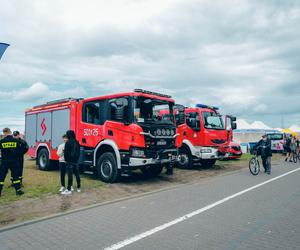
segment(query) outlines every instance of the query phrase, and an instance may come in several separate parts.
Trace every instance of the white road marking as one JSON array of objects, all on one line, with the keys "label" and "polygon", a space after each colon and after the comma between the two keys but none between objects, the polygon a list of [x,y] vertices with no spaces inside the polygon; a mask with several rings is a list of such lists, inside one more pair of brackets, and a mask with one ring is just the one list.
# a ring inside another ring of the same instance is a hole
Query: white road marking
[{"label": "white road marking", "polygon": [[293,170],[279,176],[273,178],[261,183],[246,189],[234,194],[224,198],[216,202],[194,211],[176,219],[147,231],[132,237],[119,242],[108,247],[103,250],[116,250],[124,247],[142,239],[150,236],[156,233],[174,225],[184,221],[190,218],[200,214],[219,205],[244,194],[250,191],[258,188],[269,183],[284,177],[295,172],[300,170],[300,168],[298,168]]}]

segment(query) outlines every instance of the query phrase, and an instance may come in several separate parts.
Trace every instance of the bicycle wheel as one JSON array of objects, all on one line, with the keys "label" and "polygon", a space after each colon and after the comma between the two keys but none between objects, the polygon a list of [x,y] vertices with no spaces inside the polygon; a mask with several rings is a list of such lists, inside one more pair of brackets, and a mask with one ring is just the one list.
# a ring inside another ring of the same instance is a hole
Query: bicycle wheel
[{"label": "bicycle wheel", "polygon": [[294,152],[293,155],[293,162],[296,163],[297,163],[298,157],[296,152]]},{"label": "bicycle wheel", "polygon": [[252,175],[258,175],[260,171],[260,166],[259,162],[256,157],[253,157],[249,162],[249,169]]}]

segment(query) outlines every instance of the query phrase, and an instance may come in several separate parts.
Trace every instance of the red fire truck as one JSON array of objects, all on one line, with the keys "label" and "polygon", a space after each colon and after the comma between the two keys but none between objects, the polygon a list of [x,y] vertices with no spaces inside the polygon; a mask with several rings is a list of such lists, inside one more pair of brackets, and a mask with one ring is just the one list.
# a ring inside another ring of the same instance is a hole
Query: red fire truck
[{"label": "red fire truck", "polygon": [[177,132],[173,115],[163,119],[158,115],[160,109],[167,109],[173,114],[174,101],[170,96],[138,89],[133,92],[115,94],[85,99],[78,99],[70,98],[51,102],[26,110],[25,117],[25,127],[26,139],[30,147],[29,155],[37,160],[37,164],[41,170],[48,170],[52,162],[59,160],[56,151],[62,140],[62,135],[69,129],[74,130],[81,147],[80,166],[97,174],[100,179],[106,182],[115,182],[121,174],[129,174],[131,170],[140,169],[145,175],[155,176],[160,174],[164,166],[172,172],[173,163],[177,160],[178,152],[177,147],[181,146]]},{"label": "red fire truck", "polygon": [[179,166],[183,168],[188,168],[192,167],[194,162],[200,162],[203,167],[212,167],[215,163],[217,159],[227,157],[228,147],[232,139],[232,130],[236,128],[236,118],[232,116],[228,116],[222,117],[218,112],[218,108],[201,104],[197,104],[195,108],[185,108],[186,121],[184,126],[178,126],[176,131],[181,135],[183,140],[182,145],[179,149]]}]

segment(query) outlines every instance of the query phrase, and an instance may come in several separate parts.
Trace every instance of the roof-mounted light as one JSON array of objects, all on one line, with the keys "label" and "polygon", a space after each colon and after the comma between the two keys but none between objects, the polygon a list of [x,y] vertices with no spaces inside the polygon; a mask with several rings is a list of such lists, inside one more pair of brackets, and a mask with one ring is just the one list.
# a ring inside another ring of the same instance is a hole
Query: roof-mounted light
[{"label": "roof-mounted light", "polygon": [[199,108],[207,108],[215,110],[219,110],[219,108],[218,107],[210,106],[203,104],[196,104],[196,107]]},{"label": "roof-mounted light", "polygon": [[155,92],[145,90],[141,89],[134,89],[134,92],[147,94],[154,95],[167,98],[171,98],[171,96],[169,95],[167,95]]}]

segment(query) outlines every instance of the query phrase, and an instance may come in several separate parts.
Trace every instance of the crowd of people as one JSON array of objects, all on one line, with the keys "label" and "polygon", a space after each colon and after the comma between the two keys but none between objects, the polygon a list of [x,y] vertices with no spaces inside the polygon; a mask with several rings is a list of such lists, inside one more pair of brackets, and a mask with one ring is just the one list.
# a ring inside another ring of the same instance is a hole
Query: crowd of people
[{"label": "crowd of people", "polygon": [[[4,138],[0,140],[1,161],[0,170],[0,197],[1,197],[5,179],[10,169],[12,185],[15,189],[17,195],[19,196],[24,194],[23,185],[23,178],[24,156],[28,152],[29,147],[26,141],[22,139],[19,131],[14,131],[13,134],[9,128],[3,128],[3,134]],[[81,185],[78,162],[80,154],[80,146],[78,141],[76,140],[74,131],[68,130],[64,136],[63,134],[63,142],[58,148],[57,153],[59,157],[60,180],[61,184],[60,193],[64,195],[70,195],[74,190],[72,186],[73,184],[73,174],[75,175],[77,184],[77,192],[81,192]],[[65,177],[66,173],[68,177],[68,186],[65,185]]]},{"label": "crowd of people", "polygon": [[300,153],[300,149],[299,146],[300,142],[298,138],[295,136],[291,135],[287,135],[285,136],[284,145],[284,151],[286,152],[286,156],[285,161],[292,162],[293,162],[293,160],[292,158],[295,153],[298,155]]}]

